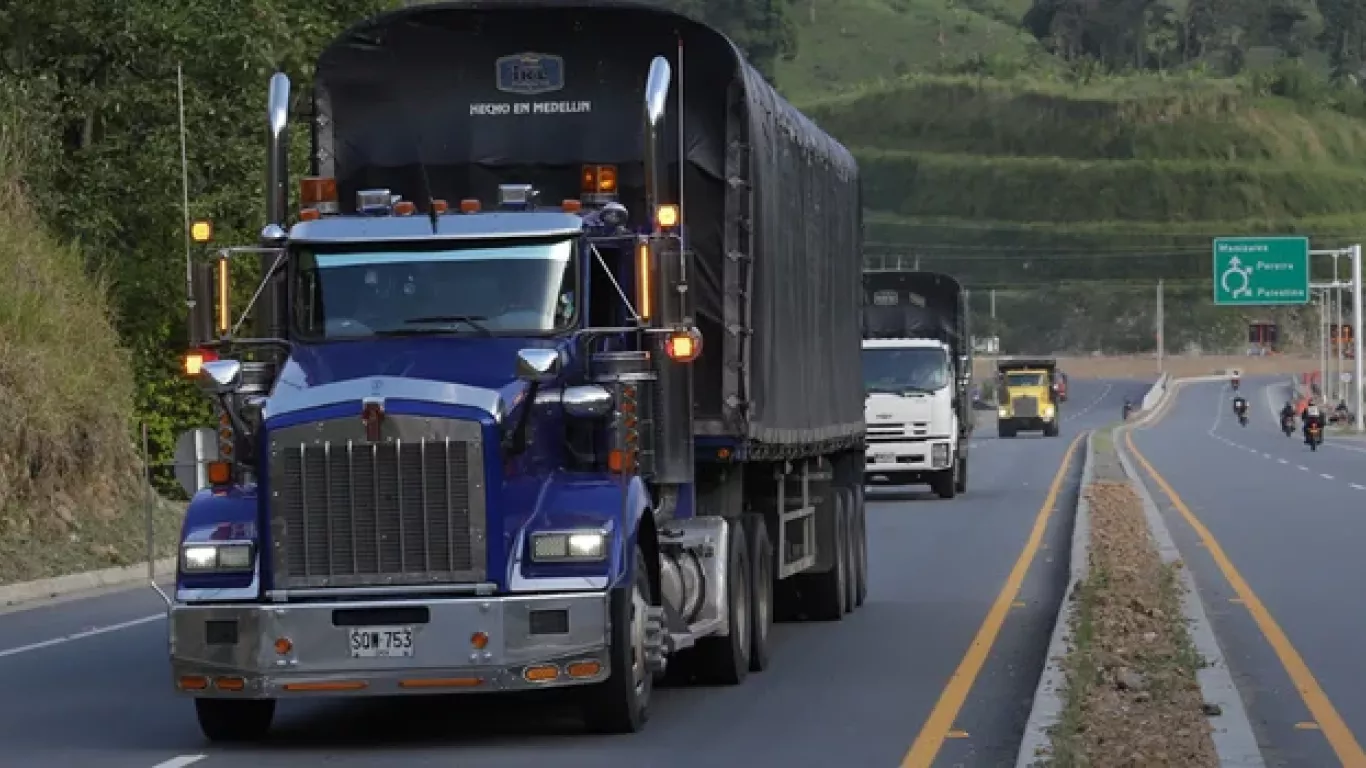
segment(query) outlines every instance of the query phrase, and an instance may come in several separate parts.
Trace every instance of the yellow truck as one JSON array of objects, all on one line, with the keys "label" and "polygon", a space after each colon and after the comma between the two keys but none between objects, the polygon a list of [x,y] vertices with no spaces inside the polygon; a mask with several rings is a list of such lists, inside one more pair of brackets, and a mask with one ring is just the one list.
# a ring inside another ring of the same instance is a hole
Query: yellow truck
[{"label": "yellow truck", "polygon": [[1059,435],[1059,405],[1056,386],[1057,362],[1052,358],[1012,358],[998,360],[998,437],[1013,438],[1021,431],[1041,431],[1045,437],[1054,437]]}]

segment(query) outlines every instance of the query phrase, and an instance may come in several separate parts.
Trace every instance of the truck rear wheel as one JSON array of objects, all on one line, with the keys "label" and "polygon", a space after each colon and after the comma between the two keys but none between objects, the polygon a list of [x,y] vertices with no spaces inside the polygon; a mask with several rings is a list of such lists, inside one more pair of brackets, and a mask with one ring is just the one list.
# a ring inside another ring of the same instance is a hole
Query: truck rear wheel
[{"label": "truck rear wheel", "polygon": [[750,612],[751,618],[751,644],[749,669],[753,672],[760,672],[768,667],[770,658],[770,636],[774,619],[774,551],[769,539],[766,521],[762,514],[748,513],[743,518],[750,553],[750,563],[752,567]]},{"label": "truck rear wheel", "polygon": [[197,698],[195,702],[197,720],[205,737],[214,742],[248,742],[263,739],[270,730],[276,705],[275,700],[238,700]]},{"label": "truck rear wheel", "polygon": [[854,498],[849,488],[835,487],[835,491],[839,505],[843,510],[841,514],[845,527],[845,560],[848,573],[845,580],[845,613],[852,613],[857,606],[857,581],[859,562],[859,552],[855,535]]},{"label": "truck rear wheel", "polygon": [[702,682],[723,685],[736,685],[744,681],[751,667],[752,622],[751,607],[752,598],[750,553],[744,525],[737,521],[728,521],[727,596],[726,606],[730,630],[728,636],[713,636],[700,639],[690,653],[686,663]]},{"label": "truck rear wheel", "polygon": [[583,711],[588,729],[596,733],[614,734],[639,732],[649,719],[649,707],[653,686],[653,676],[646,663],[646,641],[647,613],[653,598],[644,554],[637,543],[632,580],[628,585],[614,589],[610,595],[609,678],[591,689]]},{"label": "truck rear wheel", "polygon": [[852,570],[847,557],[849,548],[846,542],[849,531],[844,504],[832,503],[830,513],[834,516],[833,535],[831,542],[831,566],[826,572],[805,574],[797,578],[802,600],[801,610],[810,619],[820,621],[840,621],[846,612],[847,580]]},{"label": "truck rear wheel", "polygon": [[855,550],[858,554],[857,565],[855,569],[855,579],[857,583],[856,594],[856,606],[860,606],[865,603],[868,590],[868,559],[866,517],[866,503],[863,488],[859,486],[851,489],[854,501],[852,509],[853,518],[856,522],[853,528],[856,545]]}]

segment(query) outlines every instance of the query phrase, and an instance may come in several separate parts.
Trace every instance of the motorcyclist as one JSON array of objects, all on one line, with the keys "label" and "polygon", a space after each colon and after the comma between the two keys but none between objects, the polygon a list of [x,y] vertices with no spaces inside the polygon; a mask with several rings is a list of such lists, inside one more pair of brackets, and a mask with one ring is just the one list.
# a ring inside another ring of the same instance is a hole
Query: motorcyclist
[{"label": "motorcyclist", "polygon": [[1241,417],[1246,413],[1247,407],[1247,401],[1240,395],[1236,395],[1233,399],[1232,403],[1235,414]]},{"label": "motorcyclist", "polygon": [[1280,412],[1280,417],[1283,424],[1288,420],[1292,420],[1292,424],[1296,415],[1294,407],[1290,401],[1286,401],[1285,405]]},{"label": "motorcyclist", "polygon": [[1126,420],[1131,414],[1133,410],[1133,405],[1130,399],[1126,397],[1123,403],[1123,415]]},{"label": "motorcyclist", "polygon": [[1231,386],[1234,391],[1238,391],[1240,386],[1240,378],[1238,375],[1234,375],[1231,379]]},{"label": "motorcyclist", "polygon": [[1303,426],[1303,433],[1307,443],[1309,439],[1309,432],[1311,425],[1317,425],[1321,433],[1323,427],[1324,415],[1316,400],[1311,399],[1306,406],[1301,415]]}]

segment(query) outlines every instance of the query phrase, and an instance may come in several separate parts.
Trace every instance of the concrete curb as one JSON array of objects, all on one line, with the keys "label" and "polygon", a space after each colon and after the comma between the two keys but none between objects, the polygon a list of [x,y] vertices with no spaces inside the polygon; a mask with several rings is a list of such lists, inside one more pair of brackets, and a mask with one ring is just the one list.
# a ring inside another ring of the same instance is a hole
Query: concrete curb
[{"label": "concrete curb", "polygon": [[[84,572],[0,586],[0,606],[13,606],[28,602],[110,587],[129,585],[139,581],[146,581],[148,574],[148,564],[144,562],[139,564]],[[175,558],[166,558],[154,562],[155,572],[162,577],[168,575],[175,566]]]},{"label": "concrete curb", "polygon": [[[1204,700],[1219,707],[1221,712],[1217,724],[1213,723],[1212,739],[1221,766],[1244,768],[1264,768],[1265,763],[1246,711],[1212,627],[1191,571],[1182,563],[1178,574],[1183,587],[1182,608],[1194,644],[1207,665],[1196,673]],[[1119,436],[1128,432],[1133,427],[1125,426],[1116,431],[1115,449],[1132,486],[1142,500],[1149,528],[1164,563],[1180,562],[1182,558],[1158,507],[1143,478],[1133,463]],[[1183,385],[1203,379],[1178,379],[1169,390],[1170,401],[1175,399]]]},{"label": "concrete curb", "polygon": [[1141,404],[1141,410],[1145,411],[1149,411],[1162,401],[1166,394],[1167,389],[1170,384],[1171,379],[1170,374],[1163,373],[1145,395]]},{"label": "concrete curb", "polygon": [[1062,696],[1066,686],[1066,674],[1062,665],[1071,645],[1073,620],[1076,610],[1076,592],[1089,574],[1089,503],[1084,492],[1093,480],[1093,442],[1095,431],[1090,431],[1084,443],[1084,460],[1076,505],[1069,566],[1069,581],[1061,602],[1047,650],[1044,668],[1038,684],[1015,764],[1017,768],[1029,768],[1041,760],[1046,760],[1050,746],[1050,730],[1060,719],[1064,705]]}]

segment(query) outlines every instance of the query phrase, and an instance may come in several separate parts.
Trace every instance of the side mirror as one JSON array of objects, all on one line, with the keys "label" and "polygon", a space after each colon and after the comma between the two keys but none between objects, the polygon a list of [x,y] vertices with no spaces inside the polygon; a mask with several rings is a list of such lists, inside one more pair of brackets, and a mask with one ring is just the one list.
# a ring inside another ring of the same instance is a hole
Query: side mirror
[{"label": "side mirror", "polygon": [[573,417],[582,418],[601,418],[611,413],[613,405],[613,395],[605,388],[598,385],[581,385],[566,388],[562,394],[562,404],[566,412]]},{"label": "side mirror", "polygon": [[559,350],[549,349],[524,349],[518,352],[517,377],[524,381],[541,384],[553,382],[559,376],[561,365],[561,360]]},{"label": "side mirror", "polygon": [[231,394],[239,388],[242,382],[243,368],[241,362],[234,360],[219,360],[202,363],[199,382],[202,389],[209,394],[216,395]]}]

